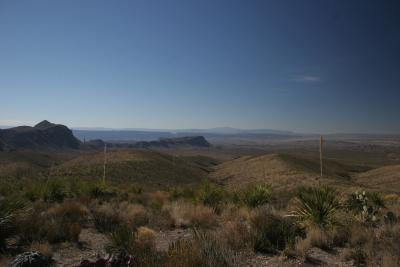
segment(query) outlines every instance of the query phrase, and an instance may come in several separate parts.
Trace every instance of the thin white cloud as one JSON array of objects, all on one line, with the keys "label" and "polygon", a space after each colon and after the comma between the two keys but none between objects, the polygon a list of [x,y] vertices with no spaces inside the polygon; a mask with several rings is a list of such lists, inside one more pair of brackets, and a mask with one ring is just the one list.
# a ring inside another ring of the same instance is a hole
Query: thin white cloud
[{"label": "thin white cloud", "polygon": [[294,77],[294,80],[298,82],[317,82],[321,81],[321,77],[314,75],[299,75]]}]

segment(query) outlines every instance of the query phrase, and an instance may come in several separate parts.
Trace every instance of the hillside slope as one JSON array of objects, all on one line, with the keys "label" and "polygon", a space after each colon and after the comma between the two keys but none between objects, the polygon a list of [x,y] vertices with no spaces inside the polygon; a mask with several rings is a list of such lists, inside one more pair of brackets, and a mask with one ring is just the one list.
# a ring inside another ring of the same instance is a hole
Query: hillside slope
[{"label": "hillside slope", "polygon": [[[220,184],[225,185],[229,188],[233,188],[245,186],[253,183],[264,182],[269,184],[276,189],[281,189],[290,190],[302,185],[308,185],[315,184],[317,179],[320,175],[320,169],[318,160],[283,154],[269,154],[255,157],[247,156],[226,162],[216,167],[215,172],[210,175],[210,178]],[[350,168],[334,161],[325,161],[324,178],[322,182],[338,186],[350,184]]]},{"label": "hillside slope", "polygon": [[[203,168],[199,167],[187,160],[156,152],[150,151],[124,150],[119,150],[107,153],[107,164],[106,179],[111,182],[128,182],[149,189],[166,189],[172,186],[196,184],[207,176],[207,171]],[[103,167],[104,157],[103,153],[87,153],[64,163],[54,169],[53,175],[63,177],[70,177],[82,179],[101,179],[103,176]]]},{"label": "hillside slope", "polygon": [[387,166],[371,170],[360,174],[356,176],[356,183],[362,186],[381,191],[391,192],[398,193],[400,192],[400,165],[393,165],[391,166]]}]

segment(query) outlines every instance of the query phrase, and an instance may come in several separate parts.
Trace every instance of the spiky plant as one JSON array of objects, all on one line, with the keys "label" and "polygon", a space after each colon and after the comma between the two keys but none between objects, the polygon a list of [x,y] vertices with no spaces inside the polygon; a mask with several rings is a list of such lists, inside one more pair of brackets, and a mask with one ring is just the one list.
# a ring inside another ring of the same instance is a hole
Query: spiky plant
[{"label": "spiky plant", "polygon": [[305,227],[317,226],[317,227],[325,229],[333,226],[337,224],[336,218],[336,212],[340,209],[341,205],[336,191],[332,188],[326,186],[314,187],[301,188],[297,194],[296,203],[296,207],[291,215],[298,219],[301,224]]},{"label": "spiky plant", "polygon": [[17,215],[19,210],[21,210],[23,206],[21,202],[13,201],[6,199],[0,199],[0,250],[4,250],[6,246],[6,239],[13,235],[14,234],[15,226],[15,218]]}]

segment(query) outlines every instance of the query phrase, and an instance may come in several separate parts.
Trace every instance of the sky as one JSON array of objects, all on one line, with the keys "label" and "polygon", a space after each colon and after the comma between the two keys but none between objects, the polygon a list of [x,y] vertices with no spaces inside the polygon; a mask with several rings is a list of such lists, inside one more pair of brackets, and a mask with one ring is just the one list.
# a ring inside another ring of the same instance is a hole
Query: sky
[{"label": "sky", "polygon": [[121,0],[117,1],[89,0],[34,0],[0,0],[0,125],[32,125],[44,119],[74,127],[148,128],[167,129],[208,128],[227,126],[246,129],[273,129],[312,133],[400,133],[400,1],[335,0],[247,0]]}]

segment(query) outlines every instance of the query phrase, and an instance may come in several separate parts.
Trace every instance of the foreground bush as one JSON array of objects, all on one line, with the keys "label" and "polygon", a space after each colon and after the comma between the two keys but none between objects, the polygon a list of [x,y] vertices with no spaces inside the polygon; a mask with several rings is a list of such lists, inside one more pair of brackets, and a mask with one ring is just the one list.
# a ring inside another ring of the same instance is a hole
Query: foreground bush
[{"label": "foreground bush", "polygon": [[239,256],[218,239],[214,236],[204,232],[195,231],[194,240],[180,240],[170,245],[164,266],[167,267],[184,267],[188,266],[199,267],[223,267],[244,266]]},{"label": "foreground bush", "polygon": [[253,241],[253,246],[254,250],[258,252],[269,253],[275,253],[280,250],[284,250],[287,245],[293,245],[297,237],[304,236],[304,232],[302,230],[291,218],[287,217],[283,217],[279,215],[265,209],[259,209],[256,213],[251,220],[252,233]]},{"label": "foreground bush", "polygon": [[121,261],[119,266],[160,266],[163,259],[162,254],[156,252],[154,240],[155,236],[155,232],[148,228],[141,227],[136,231],[134,231],[130,228],[126,226],[121,226],[110,234],[111,245],[108,247],[108,251],[117,259]]},{"label": "foreground bush", "polygon": [[23,205],[21,202],[13,201],[6,199],[1,199],[0,202],[0,251],[5,249],[6,247],[6,239],[13,235],[15,231],[16,225],[15,219],[18,214],[18,212],[22,210]]},{"label": "foreground bush", "polygon": [[296,203],[296,207],[292,214],[296,218],[301,222],[303,226],[308,227],[316,226],[322,228],[328,228],[337,224],[336,215],[341,206],[336,192],[333,188],[322,186],[324,187],[315,187],[301,188],[297,194]]},{"label": "foreground bush", "polygon": [[35,241],[47,241],[51,243],[54,243],[66,241],[70,241],[77,242],[79,239],[79,235],[81,231],[81,227],[86,221],[87,210],[79,203],[72,201],[68,201],[61,204],[58,204],[48,208],[46,204],[42,203],[37,203],[32,209],[29,214],[20,217],[17,222],[20,241],[24,244],[29,244]]},{"label": "foreground bush", "polygon": [[217,218],[214,210],[210,207],[179,201],[166,206],[165,208],[169,213],[176,227],[188,227],[207,228],[215,226],[217,223]]},{"label": "foreground bush", "polygon": [[269,185],[263,184],[257,184],[259,185],[254,185],[250,186],[241,192],[239,194],[239,200],[245,204],[246,205],[253,208],[269,203],[271,201],[272,191],[271,187]]}]

